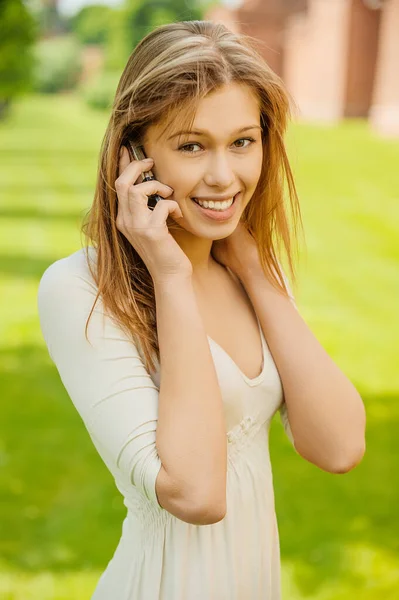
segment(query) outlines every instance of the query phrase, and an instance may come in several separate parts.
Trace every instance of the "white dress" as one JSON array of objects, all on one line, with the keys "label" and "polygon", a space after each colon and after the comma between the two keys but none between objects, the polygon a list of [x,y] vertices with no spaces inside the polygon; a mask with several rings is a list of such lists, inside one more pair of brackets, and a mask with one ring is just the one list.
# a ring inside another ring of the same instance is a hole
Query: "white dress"
[{"label": "white dress", "polygon": [[[260,327],[263,350],[263,371],[253,379],[246,377],[225,351],[208,336],[210,347],[223,397],[228,449],[227,496],[227,513],[223,520],[212,525],[198,526],[181,521],[160,506],[155,493],[155,483],[161,464],[155,445],[158,411],[159,367],[150,375],[143,364],[142,354],[110,317],[104,313],[101,298],[97,303],[88,327],[89,344],[85,337],[85,325],[96,295],[97,288],[87,266],[85,252],[81,249],[47,268],[40,281],[38,293],[38,306],[41,328],[52,361],[99,454],[113,476],[127,509],[118,546],[98,582],[91,600],[280,600],[280,548],[274,501],[273,480],[269,452],[269,430],[272,418],[279,411],[286,433],[293,444],[280,377]],[[90,259],[95,261],[97,251],[90,247]]]}]

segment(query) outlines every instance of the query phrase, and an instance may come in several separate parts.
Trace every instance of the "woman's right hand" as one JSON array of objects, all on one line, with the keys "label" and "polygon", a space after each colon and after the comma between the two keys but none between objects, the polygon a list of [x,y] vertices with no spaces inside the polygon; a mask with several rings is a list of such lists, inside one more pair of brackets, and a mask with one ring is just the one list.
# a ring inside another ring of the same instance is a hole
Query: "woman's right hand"
[{"label": "woman's right hand", "polygon": [[152,211],[147,207],[149,195],[158,194],[165,198],[173,192],[172,188],[155,180],[135,184],[141,172],[152,169],[153,163],[135,160],[131,161],[127,148],[122,146],[119,161],[119,175],[115,182],[115,187],[118,199],[118,211],[116,221],[117,229],[123,234],[138,253],[146,265],[155,283],[175,276],[190,277],[192,273],[192,263],[169,232],[166,221],[170,213],[178,218],[183,216],[180,208],[177,202],[172,200],[163,200],[158,202]]}]

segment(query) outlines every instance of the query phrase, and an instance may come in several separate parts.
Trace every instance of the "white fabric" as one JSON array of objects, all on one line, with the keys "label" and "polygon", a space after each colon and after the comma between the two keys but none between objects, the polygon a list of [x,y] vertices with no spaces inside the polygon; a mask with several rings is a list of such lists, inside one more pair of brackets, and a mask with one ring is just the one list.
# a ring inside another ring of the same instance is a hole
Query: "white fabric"
[{"label": "white fabric", "polygon": [[[268,437],[271,420],[278,410],[289,439],[293,441],[284,402],[281,380],[261,329],[264,361],[261,375],[249,380],[224,350],[208,337],[224,402],[228,450],[227,497],[227,514],[221,522],[205,526],[191,525],[176,518],[158,504],[154,485],[161,466],[155,443],[158,413],[159,362],[154,373],[149,374],[143,363],[142,354],[110,317],[104,313],[100,297],[88,326],[89,343],[85,337],[85,325],[95,299],[97,289],[87,266],[85,253],[82,249],[50,265],[42,276],[38,292],[38,305],[41,328],[49,352],[64,385],[96,448],[112,475],[127,508],[120,541],[92,596],[92,600],[280,600],[280,555]],[[95,264],[96,250],[90,247],[90,258]]]}]

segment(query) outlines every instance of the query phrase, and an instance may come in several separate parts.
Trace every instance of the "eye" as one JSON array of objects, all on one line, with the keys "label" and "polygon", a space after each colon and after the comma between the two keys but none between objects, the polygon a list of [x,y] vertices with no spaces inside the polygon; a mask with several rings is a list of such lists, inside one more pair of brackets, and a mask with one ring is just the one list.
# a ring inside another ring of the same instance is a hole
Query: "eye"
[{"label": "eye", "polygon": [[[179,147],[178,150],[184,153],[192,153],[190,154],[198,153],[186,149],[189,147],[195,146],[199,146],[201,144],[196,143],[192,142],[194,143],[188,143],[184,145]],[[253,144],[256,140],[250,137],[246,138],[241,138],[235,141],[234,143],[242,141],[247,141],[250,143],[246,146],[238,146],[238,148],[246,148]]]}]

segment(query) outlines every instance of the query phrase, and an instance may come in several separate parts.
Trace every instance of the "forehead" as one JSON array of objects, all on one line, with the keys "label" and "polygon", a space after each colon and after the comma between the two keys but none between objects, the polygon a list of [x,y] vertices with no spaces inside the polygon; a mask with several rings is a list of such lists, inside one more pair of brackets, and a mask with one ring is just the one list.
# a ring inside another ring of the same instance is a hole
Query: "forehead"
[{"label": "forehead", "polygon": [[182,102],[170,108],[167,114],[155,125],[149,128],[156,136],[166,139],[178,131],[188,131],[192,129],[201,129],[219,131],[228,134],[250,124],[260,124],[260,112],[259,99],[256,93],[247,86],[235,83],[213,91],[200,100],[191,99]]}]

